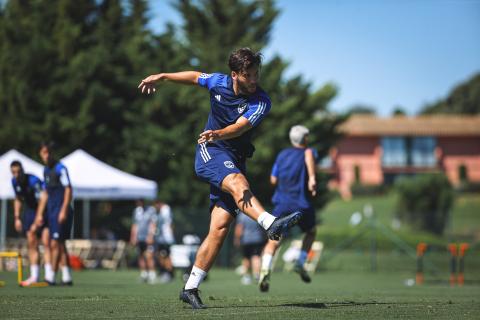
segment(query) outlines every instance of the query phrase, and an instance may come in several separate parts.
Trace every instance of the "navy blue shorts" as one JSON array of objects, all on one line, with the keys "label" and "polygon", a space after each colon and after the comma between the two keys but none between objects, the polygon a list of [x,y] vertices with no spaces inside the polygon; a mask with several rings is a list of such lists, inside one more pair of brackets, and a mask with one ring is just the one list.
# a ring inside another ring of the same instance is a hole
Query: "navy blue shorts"
[{"label": "navy blue shorts", "polygon": [[303,232],[307,232],[316,226],[316,222],[315,211],[312,207],[308,208],[300,208],[292,204],[277,204],[274,208],[272,214],[276,217],[281,217],[289,214],[295,211],[299,211],[303,214],[297,224]]},{"label": "navy blue shorts", "polygon": [[[36,209],[28,208],[24,210],[22,222],[23,233],[25,234],[29,231],[35,220],[36,214]],[[37,236],[40,235],[41,231],[42,231],[46,224],[45,220],[43,224],[40,228],[37,228]]]},{"label": "navy blue shorts", "polygon": [[64,240],[69,239],[73,222],[73,209],[69,206],[67,215],[67,219],[65,223],[61,224],[58,223],[58,217],[60,212],[60,208],[47,208],[47,225],[49,229],[50,238],[54,240]]},{"label": "navy blue shorts", "polygon": [[27,208],[24,210],[22,222],[23,230],[24,233],[28,232],[30,229],[35,220],[36,214],[35,210],[33,209]]},{"label": "navy blue shorts", "polygon": [[210,184],[210,212],[215,205],[220,206],[234,216],[236,216],[238,208],[232,196],[228,193],[221,191],[221,184],[225,177],[233,173],[241,173],[246,175],[246,168],[245,159],[241,159],[231,152],[227,150],[216,147],[209,146],[204,143],[204,144],[197,145],[195,159],[195,171],[197,176],[202,180]]}]

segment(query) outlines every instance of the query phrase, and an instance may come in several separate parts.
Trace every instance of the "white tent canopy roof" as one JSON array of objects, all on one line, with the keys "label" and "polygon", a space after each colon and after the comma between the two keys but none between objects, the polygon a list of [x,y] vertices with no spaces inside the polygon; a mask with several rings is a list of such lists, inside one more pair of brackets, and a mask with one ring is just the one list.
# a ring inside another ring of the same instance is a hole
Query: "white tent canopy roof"
[{"label": "white tent canopy roof", "polygon": [[11,183],[12,175],[10,169],[10,165],[12,161],[17,160],[21,162],[25,172],[35,175],[43,180],[43,166],[39,163],[29,158],[23,154],[14,149],[13,149],[0,156],[0,199],[14,199],[14,192]]},{"label": "white tent canopy roof", "polygon": [[152,199],[156,197],[157,191],[157,186],[156,182],[135,176],[115,168],[95,158],[83,150],[79,149],[60,160],[68,169],[73,189],[74,198],[93,199],[128,199],[145,198]]}]

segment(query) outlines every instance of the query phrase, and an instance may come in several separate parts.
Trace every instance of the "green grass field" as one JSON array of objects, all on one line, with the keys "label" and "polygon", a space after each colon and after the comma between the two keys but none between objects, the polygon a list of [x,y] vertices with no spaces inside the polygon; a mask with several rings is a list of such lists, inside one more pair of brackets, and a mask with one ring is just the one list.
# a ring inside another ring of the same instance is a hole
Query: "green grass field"
[{"label": "green grass field", "polygon": [[164,285],[150,285],[138,283],[136,271],[87,271],[74,273],[75,283],[74,287],[21,288],[15,285],[15,273],[0,273],[0,279],[8,281],[0,291],[0,319],[186,319],[190,318],[199,319],[388,319],[394,318],[413,319],[477,319],[480,312],[480,285],[469,284],[461,287],[451,287],[444,282],[419,286],[405,286],[405,280],[412,277],[412,272],[381,272],[374,274],[369,272],[333,271],[314,274],[312,284],[301,283],[296,274],[278,272],[273,274],[271,289],[267,294],[259,292],[256,286],[241,285],[238,277],[232,270],[214,269],[210,274],[210,279],[201,286],[203,300],[210,307],[205,310],[194,311],[177,299],[182,283],[178,279],[172,283]]}]

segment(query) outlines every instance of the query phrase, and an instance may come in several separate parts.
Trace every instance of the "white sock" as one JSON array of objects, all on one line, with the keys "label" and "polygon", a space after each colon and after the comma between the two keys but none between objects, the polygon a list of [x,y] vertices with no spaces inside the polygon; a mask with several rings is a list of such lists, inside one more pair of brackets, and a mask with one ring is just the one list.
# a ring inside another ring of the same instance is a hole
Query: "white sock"
[{"label": "white sock", "polygon": [[188,279],[188,280],[185,285],[185,290],[194,289],[194,288],[198,288],[200,284],[203,280],[207,274],[208,273],[199,268],[195,266],[193,266],[192,270]]},{"label": "white sock", "polygon": [[146,270],[142,270],[140,276],[142,279],[147,279],[148,277],[148,272]]},{"label": "white sock", "polygon": [[270,254],[264,254],[262,257],[261,270],[264,272],[269,272],[271,268],[273,259],[273,256]]},{"label": "white sock", "polygon": [[68,282],[72,281],[71,273],[70,272],[70,268],[67,266],[63,266],[62,269],[62,281],[64,282]]},{"label": "white sock", "polygon": [[54,283],[55,281],[55,279],[56,273],[52,270],[48,276],[46,274],[45,277],[45,281],[51,282]]},{"label": "white sock", "polygon": [[55,277],[54,276],[52,266],[50,263],[46,263],[44,266],[45,271],[45,275],[44,276],[45,280],[52,282]]},{"label": "white sock", "polygon": [[305,264],[308,254],[308,253],[309,252],[302,250],[299,255],[297,262],[297,265],[303,266]]},{"label": "white sock", "polygon": [[36,281],[38,281],[39,275],[39,265],[35,264],[31,264],[33,265],[30,265],[30,278]]},{"label": "white sock", "polygon": [[153,280],[156,279],[156,275],[157,276],[155,271],[151,270],[149,271],[148,272],[148,276],[149,280]]},{"label": "white sock", "polygon": [[277,218],[267,212],[263,212],[258,218],[257,221],[265,230],[269,230],[268,229],[274,221]]}]

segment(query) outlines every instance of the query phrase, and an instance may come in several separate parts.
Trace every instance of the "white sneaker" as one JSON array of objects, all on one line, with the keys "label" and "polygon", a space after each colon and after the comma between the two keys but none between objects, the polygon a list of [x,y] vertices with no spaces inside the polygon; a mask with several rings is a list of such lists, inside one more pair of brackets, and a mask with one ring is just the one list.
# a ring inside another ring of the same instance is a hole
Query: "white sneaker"
[{"label": "white sneaker", "polygon": [[244,285],[248,285],[252,284],[252,279],[250,275],[246,274],[247,275],[243,275],[241,279],[241,283]]},{"label": "white sneaker", "polygon": [[37,283],[38,282],[38,278],[32,277],[33,276],[29,277],[29,278],[25,280],[20,282],[20,286],[25,287],[32,285],[33,283]]}]

